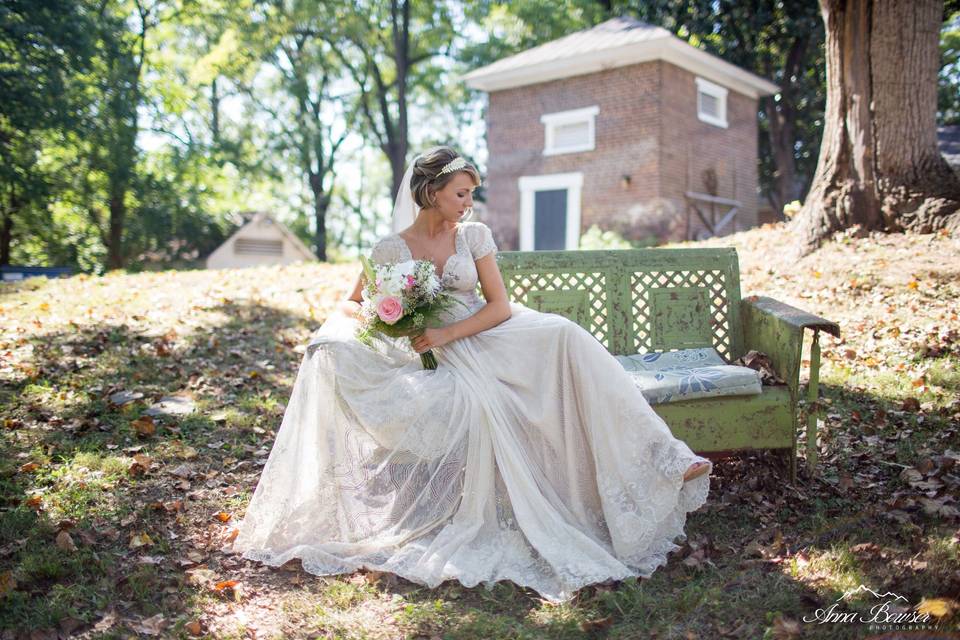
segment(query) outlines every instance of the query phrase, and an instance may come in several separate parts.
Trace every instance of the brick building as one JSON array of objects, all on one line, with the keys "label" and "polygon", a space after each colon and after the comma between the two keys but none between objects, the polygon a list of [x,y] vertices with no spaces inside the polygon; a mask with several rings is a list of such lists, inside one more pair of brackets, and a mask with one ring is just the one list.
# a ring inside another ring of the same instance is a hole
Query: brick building
[{"label": "brick building", "polygon": [[757,224],[757,98],[778,92],[778,86],[686,43],[664,29],[621,16],[477,69],[463,77],[470,87],[487,92],[487,221],[504,249],[578,248],[580,235],[594,224],[636,240],[669,240],[725,234]]}]

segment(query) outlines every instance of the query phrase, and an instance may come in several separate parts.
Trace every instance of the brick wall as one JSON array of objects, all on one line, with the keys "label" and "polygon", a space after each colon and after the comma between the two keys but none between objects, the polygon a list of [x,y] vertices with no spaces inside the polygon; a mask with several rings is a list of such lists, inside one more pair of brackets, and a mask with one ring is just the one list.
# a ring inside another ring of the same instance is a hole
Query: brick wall
[{"label": "brick wall", "polygon": [[[729,129],[720,129],[697,120],[694,75],[666,63],[654,61],[489,93],[487,112],[488,171],[486,180],[488,209],[485,220],[493,230],[499,246],[505,250],[519,248],[520,191],[517,180],[521,177],[580,171],[584,176],[581,209],[581,233],[596,223],[638,240],[655,235],[663,239],[684,237],[686,216],[682,196],[692,176],[713,165],[721,185],[719,195],[734,193],[745,205],[741,220],[756,224],[756,101],[730,91],[728,99]],[[544,114],[592,106],[597,105],[595,150],[544,157],[544,127],[539,118]],[[621,187],[621,175],[630,175],[629,187]]]},{"label": "brick wall", "polygon": [[[736,219],[739,230],[757,225],[757,101],[730,89],[727,96],[727,129],[701,121],[697,116],[697,87],[693,73],[668,63],[661,63],[661,101],[663,118],[661,152],[661,195],[682,216],[684,224],[678,226],[679,238],[686,233],[686,206],[683,195],[688,191],[707,193],[704,173],[711,170],[716,177],[717,196],[742,202]],[[691,218],[691,238],[704,227],[695,214]],[[718,220],[728,208],[719,204],[714,212]],[[701,205],[701,211],[708,215],[709,205]],[[723,233],[735,231],[729,225]]]}]

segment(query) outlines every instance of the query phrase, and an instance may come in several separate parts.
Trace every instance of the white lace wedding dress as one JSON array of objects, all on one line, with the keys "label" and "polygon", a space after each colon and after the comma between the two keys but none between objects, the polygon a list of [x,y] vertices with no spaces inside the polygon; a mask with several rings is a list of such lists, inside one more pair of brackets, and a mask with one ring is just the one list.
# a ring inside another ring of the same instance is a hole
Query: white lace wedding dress
[{"label": "white lace wedding dress", "polygon": [[[710,487],[708,474],[683,484],[682,475],[691,464],[702,459],[671,434],[620,365],[590,333],[568,319],[511,303],[512,317],[497,326],[435,349],[439,369],[424,370],[408,339],[381,339],[372,348],[354,340],[355,321],[335,313],[314,334],[306,349],[280,429],[232,548],[244,556],[276,567],[297,557],[306,571],[319,575],[350,573],[362,567],[392,573],[431,587],[453,578],[468,586],[511,580],[555,602],[567,599],[582,585],[651,574],[676,548],[688,513],[704,504]],[[476,221],[458,226],[455,251],[443,268],[442,285],[466,303],[447,318],[451,322],[467,317],[485,304],[475,291],[478,279],[474,260],[497,250],[488,227]],[[380,240],[372,252],[373,262],[388,263],[412,258],[405,241],[395,233]]]}]

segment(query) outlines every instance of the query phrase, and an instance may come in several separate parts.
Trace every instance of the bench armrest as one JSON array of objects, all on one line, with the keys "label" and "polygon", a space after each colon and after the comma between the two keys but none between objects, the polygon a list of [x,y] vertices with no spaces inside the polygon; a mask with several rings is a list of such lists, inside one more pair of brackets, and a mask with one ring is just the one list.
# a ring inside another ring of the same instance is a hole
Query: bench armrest
[{"label": "bench armrest", "polygon": [[801,310],[771,298],[759,296],[751,296],[743,299],[741,307],[744,333],[745,350],[753,349],[766,353],[771,359],[778,374],[787,384],[795,398],[798,390],[804,329],[813,329],[815,337],[820,330],[839,337],[839,327],[836,323]]},{"label": "bench armrest", "polygon": [[[810,357],[810,375],[807,390],[806,427],[808,468],[812,475],[818,458],[817,432],[819,385],[820,348],[818,338],[821,330],[839,338],[839,326],[835,323],[767,297],[751,296],[742,300],[741,308],[746,349],[754,349],[766,353],[771,359],[778,374],[787,383],[791,396],[795,402],[799,400],[799,380],[804,329],[813,329]],[[795,467],[791,466],[791,475],[795,477]]]}]

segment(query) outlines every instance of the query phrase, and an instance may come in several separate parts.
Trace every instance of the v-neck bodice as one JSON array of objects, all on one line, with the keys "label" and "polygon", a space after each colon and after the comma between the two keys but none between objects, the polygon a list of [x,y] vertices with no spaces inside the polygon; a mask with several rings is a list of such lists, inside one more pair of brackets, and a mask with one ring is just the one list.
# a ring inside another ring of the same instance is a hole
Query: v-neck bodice
[{"label": "v-neck bodice", "polygon": [[[465,304],[453,306],[447,319],[451,322],[470,315],[486,303],[479,294],[479,277],[475,261],[497,250],[489,228],[480,222],[468,221],[457,224],[455,236],[455,251],[445,261],[438,273],[438,278],[444,290]],[[412,251],[404,238],[397,233],[391,233],[377,242],[371,252],[371,258],[376,264],[398,263],[414,259]]]},{"label": "v-neck bodice", "polygon": [[[437,270],[437,265],[434,261],[434,267],[442,283],[447,272],[447,268],[451,260],[456,256],[461,253],[461,234],[462,226],[458,223],[455,228],[454,234],[455,246],[454,252],[445,259],[439,270]],[[406,240],[397,232],[395,235],[400,241],[408,259],[413,260],[417,260],[414,256]],[[421,258],[425,260],[430,258]]]}]

